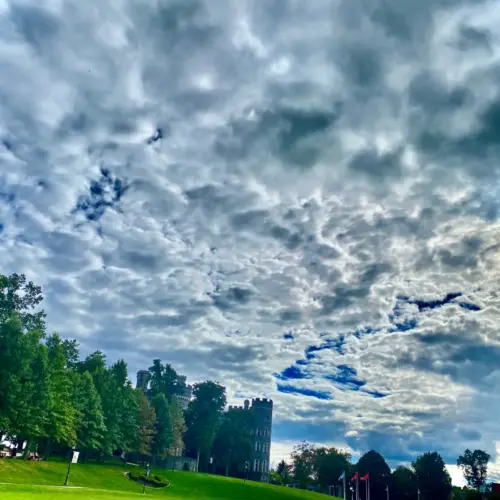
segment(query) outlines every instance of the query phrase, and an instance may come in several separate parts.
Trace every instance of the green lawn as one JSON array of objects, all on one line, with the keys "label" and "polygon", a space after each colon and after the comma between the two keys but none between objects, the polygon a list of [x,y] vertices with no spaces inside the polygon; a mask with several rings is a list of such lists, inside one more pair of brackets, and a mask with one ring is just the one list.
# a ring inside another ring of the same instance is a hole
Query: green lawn
[{"label": "green lawn", "polygon": [[[125,468],[119,465],[90,465],[76,464],[72,466],[69,485],[85,487],[82,489],[53,487],[63,485],[68,465],[60,462],[39,462],[5,459],[0,461],[0,483],[16,483],[16,485],[0,485],[0,499],[5,500],[84,500],[125,500],[138,498],[142,490],[142,486],[127,479],[124,474],[128,470],[137,470],[133,467]],[[146,489],[146,495],[175,500],[318,500],[329,498],[315,493],[253,482],[243,483],[242,480],[204,474],[176,471],[166,471],[161,469],[152,471],[171,480],[171,487],[162,489]]]}]

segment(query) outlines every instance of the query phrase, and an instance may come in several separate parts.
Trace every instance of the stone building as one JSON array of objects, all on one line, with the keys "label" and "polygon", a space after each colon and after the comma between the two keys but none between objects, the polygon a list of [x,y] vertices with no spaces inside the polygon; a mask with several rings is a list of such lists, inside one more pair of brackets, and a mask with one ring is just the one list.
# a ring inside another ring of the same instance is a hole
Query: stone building
[{"label": "stone building", "polygon": [[137,377],[136,388],[140,389],[144,392],[146,393],[148,389],[148,386],[150,378],[150,374],[149,370],[141,370],[137,372]]},{"label": "stone building", "polygon": [[[186,410],[192,398],[192,394],[193,390],[192,386],[186,384],[186,376],[179,375],[177,378],[177,386],[178,388],[175,395],[176,395],[180,406],[183,411]],[[147,370],[141,370],[137,372],[137,377],[136,388],[140,389],[146,394],[148,394],[149,388],[149,383],[151,376],[150,372]]]},{"label": "stone building", "polygon": [[250,400],[245,400],[244,407],[229,407],[230,409],[235,408],[239,408],[252,412],[254,416],[255,427],[252,431],[252,449],[251,458],[248,465],[248,477],[253,480],[267,482],[269,481],[270,456],[272,432],[272,423],[273,401],[265,398],[262,399],[256,398],[252,400],[250,407]]}]

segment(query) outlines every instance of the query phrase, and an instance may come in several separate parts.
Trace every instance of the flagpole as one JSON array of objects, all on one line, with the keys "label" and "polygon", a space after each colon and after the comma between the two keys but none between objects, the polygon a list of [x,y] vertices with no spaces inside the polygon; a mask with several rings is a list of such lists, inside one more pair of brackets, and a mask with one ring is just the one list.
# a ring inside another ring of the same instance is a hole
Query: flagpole
[{"label": "flagpole", "polygon": [[357,471],[356,484],[356,500],[360,500],[359,497],[359,470]]}]

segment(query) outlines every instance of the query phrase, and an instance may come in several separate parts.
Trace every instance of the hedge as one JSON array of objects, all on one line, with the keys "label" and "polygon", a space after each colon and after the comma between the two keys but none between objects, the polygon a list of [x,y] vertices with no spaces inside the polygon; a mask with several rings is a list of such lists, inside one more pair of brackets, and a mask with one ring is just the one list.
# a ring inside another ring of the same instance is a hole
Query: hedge
[{"label": "hedge", "polygon": [[168,487],[170,484],[168,480],[157,475],[152,475],[148,478],[145,473],[128,472],[128,477],[132,480],[144,484],[148,486],[159,488]]}]

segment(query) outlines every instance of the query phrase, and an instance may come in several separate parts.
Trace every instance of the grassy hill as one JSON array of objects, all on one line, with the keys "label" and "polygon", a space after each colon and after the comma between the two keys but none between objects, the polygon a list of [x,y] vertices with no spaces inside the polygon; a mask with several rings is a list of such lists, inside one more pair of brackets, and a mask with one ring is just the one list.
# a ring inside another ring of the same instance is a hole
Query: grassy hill
[{"label": "grassy hill", "polygon": [[[138,469],[133,466],[126,468],[121,465],[90,465],[76,464],[72,466],[69,484],[72,488],[62,488],[67,470],[67,464],[59,462],[37,462],[5,459],[0,461],[0,483],[16,483],[0,485],[0,498],[7,500],[125,500],[138,498],[142,491],[142,486],[125,478],[125,472]],[[243,483],[243,480],[188,472],[158,470],[152,472],[168,478],[171,482],[171,487],[163,489],[146,488],[146,495],[174,500],[319,500],[331,497],[314,493],[253,482]]]}]

